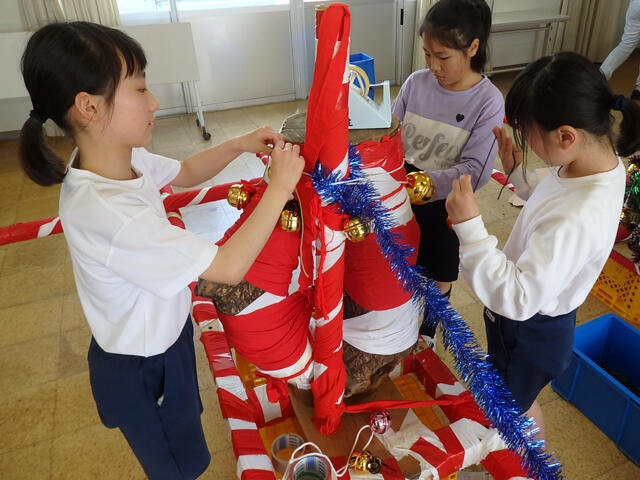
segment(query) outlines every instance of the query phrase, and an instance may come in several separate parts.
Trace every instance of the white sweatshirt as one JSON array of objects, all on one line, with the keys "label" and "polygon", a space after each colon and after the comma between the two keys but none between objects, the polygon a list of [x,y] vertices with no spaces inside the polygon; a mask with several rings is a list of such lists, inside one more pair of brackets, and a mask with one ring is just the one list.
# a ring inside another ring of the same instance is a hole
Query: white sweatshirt
[{"label": "white sweatshirt", "polygon": [[525,320],[538,313],[551,316],[566,314],[582,304],[599,275],[613,247],[623,201],[626,177],[623,163],[619,160],[617,167],[607,172],[576,178],[561,178],[556,169],[535,187],[535,174],[527,173],[528,184],[524,181],[522,167],[515,170],[510,179],[520,197],[529,199],[518,217],[503,251],[497,250],[497,237],[489,235],[480,216],[453,226],[460,240],[461,271],[475,293],[490,310],[514,320]]}]

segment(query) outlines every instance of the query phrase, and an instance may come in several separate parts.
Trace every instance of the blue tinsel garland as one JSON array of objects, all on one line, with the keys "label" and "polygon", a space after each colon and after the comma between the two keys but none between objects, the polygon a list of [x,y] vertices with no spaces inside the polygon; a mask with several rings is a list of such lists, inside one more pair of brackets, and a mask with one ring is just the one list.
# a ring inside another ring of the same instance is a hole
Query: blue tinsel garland
[{"label": "blue tinsel garland", "polygon": [[341,174],[329,172],[318,163],[311,177],[315,190],[325,202],[337,204],[344,213],[369,221],[383,255],[389,260],[392,270],[405,289],[416,303],[425,309],[428,320],[434,324],[441,323],[444,345],[453,355],[458,373],[489,421],[498,431],[508,447],[522,456],[523,466],[533,478],[544,480],[555,480],[563,478],[561,464],[543,449],[544,442],[534,440],[537,429],[534,421],[523,416],[501,376],[490,363],[466,324],[431,280],[427,279],[417,266],[408,265],[407,259],[414,249],[401,242],[401,237],[390,230],[395,226],[389,211],[377,199],[378,195],[374,187],[361,170],[361,159],[356,149],[349,145],[350,176],[342,179]]}]

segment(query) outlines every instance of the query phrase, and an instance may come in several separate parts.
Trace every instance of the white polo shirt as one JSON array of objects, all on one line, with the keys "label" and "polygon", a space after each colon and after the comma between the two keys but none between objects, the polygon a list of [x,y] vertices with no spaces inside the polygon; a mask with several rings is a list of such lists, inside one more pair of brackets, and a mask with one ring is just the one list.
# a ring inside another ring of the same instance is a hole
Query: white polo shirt
[{"label": "white polo shirt", "polygon": [[96,342],[107,352],[145,356],[163,353],[178,339],[190,309],[190,291],[187,286],[207,269],[218,251],[215,245],[193,233],[172,225],[168,221],[159,190],[175,178],[180,170],[180,162],[150,153],[143,148],[135,148],[132,153],[132,166],[139,178],[124,181],[105,178],[89,171],[72,167],[77,151],[73,152],[60,194],[59,214],[70,251],[79,298]]}]

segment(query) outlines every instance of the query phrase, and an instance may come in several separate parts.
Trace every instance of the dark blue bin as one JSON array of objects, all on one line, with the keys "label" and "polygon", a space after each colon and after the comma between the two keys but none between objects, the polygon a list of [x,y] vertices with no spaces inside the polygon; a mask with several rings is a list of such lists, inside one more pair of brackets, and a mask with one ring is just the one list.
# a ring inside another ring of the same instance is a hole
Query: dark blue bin
[{"label": "dark blue bin", "polygon": [[[370,85],[375,83],[375,78],[374,59],[368,55],[364,53],[355,53],[349,55],[349,63],[358,66],[368,75]],[[371,99],[374,99],[374,94],[373,89],[370,89],[368,94]],[[353,83],[359,86],[359,82],[357,80]]]},{"label": "dark blue bin", "polygon": [[640,386],[640,331],[614,314],[606,314],[576,328],[574,348],[570,367],[560,376],[550,383],[554,390],[561,396],[573,404],[598,427],[635,463],[640,465],[640,397],[606,371],[614,372],[624,378],[626,384],[635,387]]}]

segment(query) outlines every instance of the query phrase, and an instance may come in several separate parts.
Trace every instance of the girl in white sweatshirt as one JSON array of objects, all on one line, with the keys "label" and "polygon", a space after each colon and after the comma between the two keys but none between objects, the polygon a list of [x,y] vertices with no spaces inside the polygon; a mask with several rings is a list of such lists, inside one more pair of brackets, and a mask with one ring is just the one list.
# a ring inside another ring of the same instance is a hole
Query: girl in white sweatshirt
[{"label": "girl in white sweatshirt", "polygon": [[[506,98],[506,117],[514,131],[515,143],[501,127],[494,128],[502,164],[519,196],[527,200],[502,251],[496,248],[497,239],[486,231],[468,175],[455,180],[446,207],[460,241],[461,271],[472,289],[484,304],[489,358],[503,376],[522,411],[533,417],[540,428],[539,438],[544,439],[543,417],[536,398],[543,387],[567,368],[570,362],[577,308],[582,304],[596,280],[613,246],[622,205],[625,185],[625,169],[617,154],[628,156],[640,147],[640,109],[632,100],[612,93],[604,77],[589,60],[577,54],[566,52],[542,58],[530,64],[519,74]],[[534,174],[526,172],[525,151],[528,146],[554,170],[539,184]],[[623,119],[615,149],[611,139],[612,109],[621,111]]]}]

